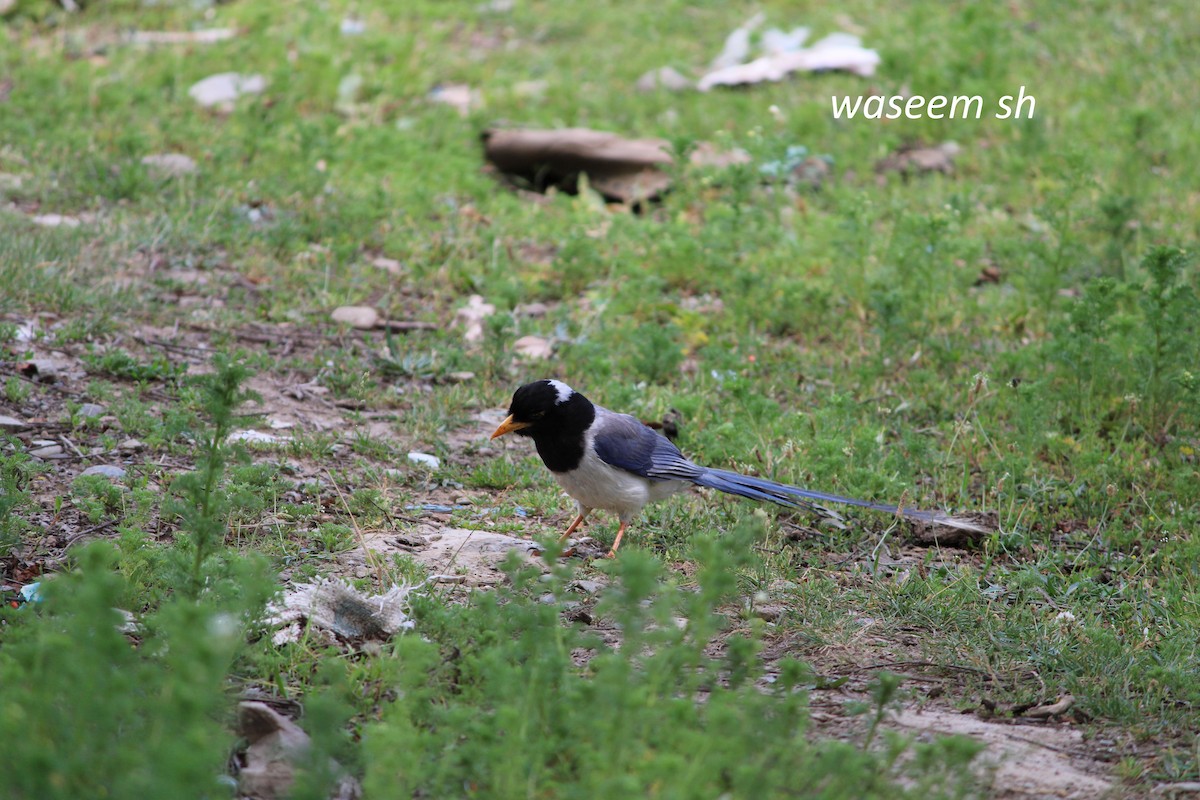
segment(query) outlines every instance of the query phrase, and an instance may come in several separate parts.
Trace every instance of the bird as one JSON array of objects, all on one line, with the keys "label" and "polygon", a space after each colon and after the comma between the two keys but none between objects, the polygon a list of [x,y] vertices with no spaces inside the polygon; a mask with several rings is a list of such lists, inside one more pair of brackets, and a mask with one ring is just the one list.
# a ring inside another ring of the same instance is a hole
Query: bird
[{"label": "bird", "polygon": [[819,510],[814,501],[844,504],[895,514],[923,522],[979,532],[987,530],[970,521],[948,515],[821,492],[700,465],[686,458],[672,442],[635,417],[601,407],[559,379],[543,379],[522,385],[514,392],[506,417],[491,435],[491,441],[510,433],[531,438],[542,461],[559,485],[577,502],[578,513],[558,542],[565,542],[595,509],[614,512],[620,524],[608,557],[614,557],[629,526],[647,504],[663,500],[691,485],[788,507]]}]

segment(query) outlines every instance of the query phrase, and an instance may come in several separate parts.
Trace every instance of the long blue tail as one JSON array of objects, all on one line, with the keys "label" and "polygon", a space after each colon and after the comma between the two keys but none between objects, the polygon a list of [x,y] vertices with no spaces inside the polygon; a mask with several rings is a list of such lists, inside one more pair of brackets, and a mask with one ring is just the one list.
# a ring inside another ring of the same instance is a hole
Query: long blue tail
[{"label": "long blue tail", "polygon": [[988,532],[985,528],[966,520],[936,512],[899,507],[814,491],[723,470],[707,468],[702,473],[691,479],[695,484],[727,493],[793,508],[802,507],[813,508],[813,503],[805,501],[822,501],[855,506],[900,515],[914,520],[977,532]]}]

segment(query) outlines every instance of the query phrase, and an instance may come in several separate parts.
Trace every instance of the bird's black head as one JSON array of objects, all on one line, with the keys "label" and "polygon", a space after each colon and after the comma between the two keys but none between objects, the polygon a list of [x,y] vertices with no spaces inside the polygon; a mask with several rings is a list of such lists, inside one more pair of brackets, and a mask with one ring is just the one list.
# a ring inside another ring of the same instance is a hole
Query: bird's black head
[{"label": "bird's black head", "polygon": [[556,380],[540,380],[522,386],[516,390],[509,408],[509,416],[492,435],[493,439],[511,432],[519,435],[532,437],[544,462],[552,471],[565,471],[577,467],[584,450],[584,433],[595,418],[595,407],[587,398],[564,383]]},{"label": "bird's black head", "polygon": [[509,417],[494,434],[492,438],[511,432],[536,438],[543,434],[555,435],[566,432],[582,433],[595,417],[594,407],[589,400],[563,382],[556,380],[540,380],[520,386],[514,394],[509,409]]}]

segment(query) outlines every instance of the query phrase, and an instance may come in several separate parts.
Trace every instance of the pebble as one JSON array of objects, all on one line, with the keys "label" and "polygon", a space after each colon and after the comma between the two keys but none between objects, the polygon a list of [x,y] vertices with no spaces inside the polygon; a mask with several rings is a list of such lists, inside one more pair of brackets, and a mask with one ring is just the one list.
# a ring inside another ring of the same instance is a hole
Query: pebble
[{"label": "pebble", "polygon": [[527,335],[516,340],[512,347],[513,351],[528,358],[541,359],[549,358],[553,352],[550,342],[545,338],[532,335]]},{"label": "pebble", "polygon": [[346,324],[358,329],[372,329],[378,324],[380,317],[378,311],[368,306],[343,306],[334,310],[331,314],[331,319],[335,322]]},{"label": "pebble", "polygon": [[49,214],[31,216],[31,221],[36,224],[45,227],[77,227],[81,224],[81,220],[75,217],[54,213]]},{"label": "pebble", "polygon": [[104,406],[93,403],[85,403],[77,409],[77,414],[80,418],[89,419],[102,416],[106,410]]},{"label": "pebble", "polygon": [[393,274],[401,274],[403,270],[403,263],[395,259],[384,257],[378,257],[371,262],[374,267],[381,269]]},{"label": "pebble", "polygon": [[423,465],[435,470],[440,467],[440,460],[435,456],[428,454],[414,451],[407,454],[408,460],[413,463]]},{"label": "pebble", "polygon": [[287,441],[287,438],[268,433],[262,432],[252,429],[234,431],[228,435],[226,442],[239,442],[259,444],[275,444]]},{"label": "pebble", "polygon": [[672,91],[679,91],[692,88],[695,83],[671,67],[667,66],[646,72],[636,81],[636,88],[642,92],[650,92],[660,88]]},{"label": "pebble", "polygon": [[42,460],[49,460],[66,458],[62,446],[56,444],[52,444],[34,448],[27,453],[33,457]]},{"label": "pebble", "polygon": [[241,95],[262,93],[266,87],[266,79],[259,74],[245,75],[234,72],[228,72],[212,75],[196,83],[189,88],[188,93],[200,106],[209,107],[230,104]]},{"label": "pebble", "polygon": [[118,466],[110,465],[94,465],[81,472],[79,476],[100,475],[112,479],[118,479],[123,478],[126,474],[126,470]]},{"label": "pebble", "polygon": [[125,450],[130,451],[145,449],[145,444],[139,440],[133,438],[129,438],[119,443],[117,447],[121,450]]},{"label": "pebble", "polygon": [[193,173],[197,170],[196,162],[188,156],[180,153],[166,153],[164,154],[153,154],[145,156],[141,159],[141,163],[151,172],[160,177],[176,177]]},{"label": "pebble", "polygon": [[18,429],[26,427],[26,424],[20,420],[10,416],[0,415],[0,428],[11,428]]}]

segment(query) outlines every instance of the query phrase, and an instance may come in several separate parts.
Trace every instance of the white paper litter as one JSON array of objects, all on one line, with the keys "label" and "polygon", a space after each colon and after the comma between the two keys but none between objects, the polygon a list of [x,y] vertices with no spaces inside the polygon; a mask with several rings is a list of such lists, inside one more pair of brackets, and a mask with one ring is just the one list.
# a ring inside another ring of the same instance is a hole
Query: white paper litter
[{"label": "white paper litter", "polygon": [[233,443],[238,442],[256,444],[276,444],[288,441],[288,438],[252,429],[233,431],[227,438],[227,442]]},{"label": "white paper litter", "polygon": [[698,90],[707,91],[717,86],[733,86],[780,80],[792,73],[831,70],[847,71],[864,77],[873,75],[881,60],[877,51],[863,47],[858,36],[842,32],[830,34],[807,48],[802,47],[811,32],[807,28],[799,27],[787,32],[772,28],[763,33],[760,44],[763,55],[748,62],[750,34],[761,22],[760,13],[730,35],[723,51],[697,85]]},{"label": "white paper litter", "polygon": [[267,607],[266,624],[280,627],[271,640],[277,645],[298,641],[302,633],[304,620],[309,621],[310,631],[325,639],[326,643],[334,644],[340,641],[386,640],[400,631],[413,628],[414,624],[407,612],[408,597],[421,585],[399,585],[380,595],[367,595],[342,579],[324,578],[312,583],[299,585],[277,602]]}]

